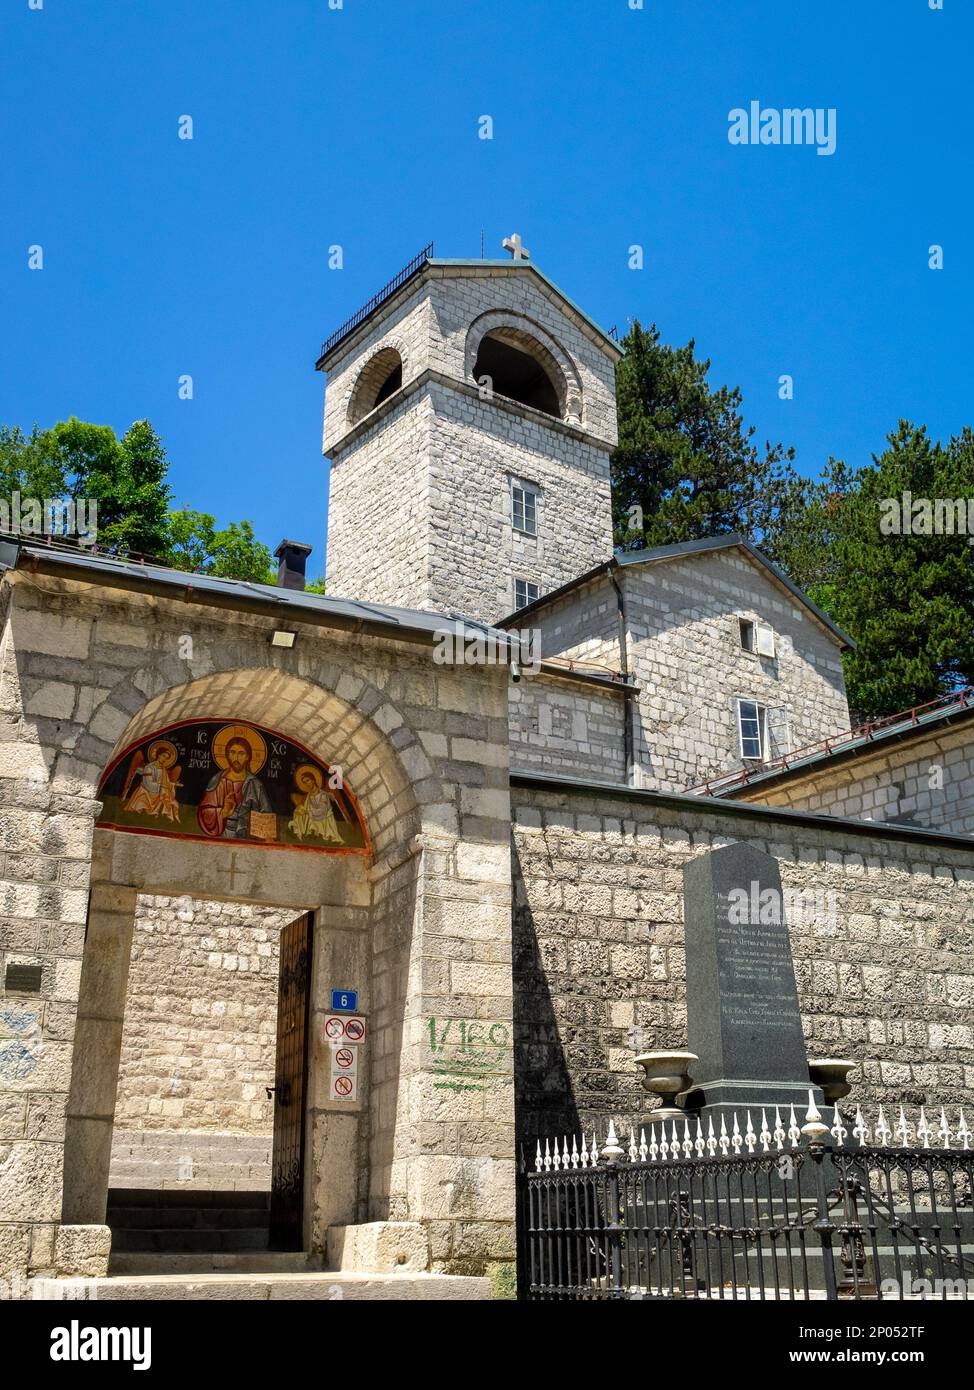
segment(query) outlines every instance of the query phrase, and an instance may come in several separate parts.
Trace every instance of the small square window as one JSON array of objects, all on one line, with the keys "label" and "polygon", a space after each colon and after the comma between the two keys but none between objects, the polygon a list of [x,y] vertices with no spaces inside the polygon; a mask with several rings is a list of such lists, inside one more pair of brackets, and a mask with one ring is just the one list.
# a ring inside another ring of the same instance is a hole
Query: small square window
[{"label": "small square window", "polygon": [[514,529],[533,536],[537,535],[537,493],[530,489],[515,483],[512,487],[512,519]]},{"label": "small square window", "polygon": [[737,700],[740,757],[746,760],[762,760],[766,757],[767,741],[767,712],[764,706],[750,700]]},{"label": "small square window", "polygon": [[752,652],[756,651],[755,624],[753,621],[745,619],[739,619],[741,647],[748,652]]},{"label": "small square window", "polygon": [[515,612],[536,601],[540,595],[540,589],[538,584],[525,579],[517,578],[514,582]]}]

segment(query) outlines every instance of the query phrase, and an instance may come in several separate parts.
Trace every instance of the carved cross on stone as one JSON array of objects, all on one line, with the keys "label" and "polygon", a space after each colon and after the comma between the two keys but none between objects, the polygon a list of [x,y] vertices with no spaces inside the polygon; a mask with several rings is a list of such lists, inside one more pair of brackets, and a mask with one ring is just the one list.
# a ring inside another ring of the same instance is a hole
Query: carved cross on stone
[{"label": "carved cross on stone", "polygon": [[503,246],[511,255],[513,260],[526,260],[530,259],[530,253],[528,249],[523,247],[520,235],[515,233],[503,240]]},{"label": "carved cross on stone", "polygon": [[236,867],[236,854],[232,852],[230,858],[230,863],[228,868],[220,868],[218,872],[229,875],[230,885],[230,891],[234,892],[234,880],[235,876],[247,877],[246,871]]}]

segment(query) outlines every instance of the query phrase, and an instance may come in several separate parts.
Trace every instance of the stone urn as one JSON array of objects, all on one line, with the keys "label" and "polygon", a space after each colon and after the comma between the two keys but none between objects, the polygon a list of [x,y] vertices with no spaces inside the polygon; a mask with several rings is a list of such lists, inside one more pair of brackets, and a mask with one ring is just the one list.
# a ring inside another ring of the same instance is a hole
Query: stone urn
[{"label": "stone urn", "polygon": [[846,1076],[859,1064],[855,1061],[846,1059],[822,1058],[809,1060],[808,1064],[810,1080],[822,1090],[826,1104],[835,1106],[836,1102],[849,1094],[852,1087]]},{"label": "stone urn", "polygon": [[652,1122],[684,1118],[684,1111],[675,1104],[675,1097],[690,1087],[692,1066],[699,1060],[697,1055],[687,1050],[660,1050],[638,1054],[634,1061],[644,1069],[643,1088],[647,1093],[659,1096],[662,1101],[662,1107],[653,1110],[646,1118]]}]

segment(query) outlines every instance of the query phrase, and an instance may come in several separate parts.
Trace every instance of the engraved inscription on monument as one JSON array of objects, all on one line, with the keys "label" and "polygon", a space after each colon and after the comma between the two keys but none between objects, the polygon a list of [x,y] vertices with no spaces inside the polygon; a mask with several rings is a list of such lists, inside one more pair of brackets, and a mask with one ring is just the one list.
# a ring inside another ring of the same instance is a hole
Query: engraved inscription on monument
[{"label": "engraved inscription on monument", "polygon": [[734,905],[728,894],[719,893],[715,921],[716,949],[722,1014],[728,1026],[767,1032],[792,1029],[795,998],[794,972],[787,935],[767,924],[731,921]]}]

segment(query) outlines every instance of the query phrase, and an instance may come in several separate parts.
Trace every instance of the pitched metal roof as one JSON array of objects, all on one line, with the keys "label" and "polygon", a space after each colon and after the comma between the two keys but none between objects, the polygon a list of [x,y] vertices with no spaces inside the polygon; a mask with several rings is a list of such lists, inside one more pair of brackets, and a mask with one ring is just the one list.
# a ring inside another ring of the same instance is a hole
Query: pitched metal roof
[{"label": "pitched metal roof", "polygon": [[757,566],[766,570],[775,581],[781,585],[831,633],[842,647],[855,651],[856,643],[764,554],[745,537],[736,533],[633,551],[616,551],[611,558],[500,620],[498,625],[503,628],[517,624],[585,584],[612,570],[663,562],[735,548],[744,551]]},{"label": "pitched metal roof", "polygon": [[264,584],[179,571],[158,565],[91,553],[76,548],[0,538],[0,571],[16,568],[44,573],[242,611],[262,612],[281,620],[307,622],[401,640],[430,642],[452,625],[466,639],[479,637],[509,653],[514,642],[510,634],[456,614],[445,614],[338,598]]},{"label": "pitched metal roof", "polygon": [[926,704],[827,737],[767,762],[717,775],[687,789],[690,793],[719,798],[748,790],[753,784],[764,788],[790,779],[796,780],[819,771],[822,767],[870,755],[878,745],[908,741],[923,737],[943,726],[950,726],[974,719],[974,687],[965,687]]}]

